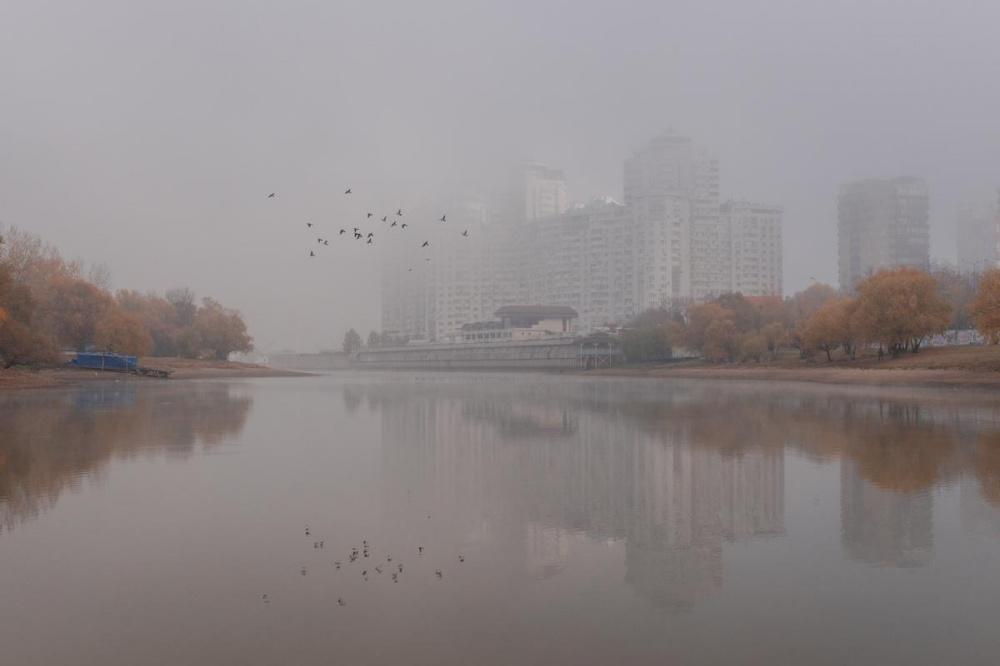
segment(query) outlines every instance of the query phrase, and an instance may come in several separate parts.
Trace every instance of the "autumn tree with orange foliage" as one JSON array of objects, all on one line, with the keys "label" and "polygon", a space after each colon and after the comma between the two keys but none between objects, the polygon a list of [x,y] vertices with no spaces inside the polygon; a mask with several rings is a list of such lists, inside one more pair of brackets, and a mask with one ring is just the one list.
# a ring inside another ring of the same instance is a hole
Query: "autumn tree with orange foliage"
[{"label": "autumn tree with orange foliage", "polygon": [[108,308],[103,317],[98,323],[95,331],[94,342],[95,346],[105,351],[128,355],[143,356],[148,355],[153,348],[153,340],[140,318],[116,305]]},{"label": "autumn tree with orange foliage", "polygon": [[980,279],[979,285],[972,303],[971,311],[977,330],[993,344],[1000,344],[1000,269],[992,269],[985,272]]},{"label": "autumn tree with orange foliage", "polygon": [[879,271],[858,284],[857,308],[852,318],[852,323],[862,339],[879,344],[895,356],[907,350],[917,353],[924,338],[947,330],[951,315],[951,308],[941,295],[936,280],[929,273],[913,268],[903,267],[895,269]]},{"label": "autumn tree with orange foliage", "polygon": [[854,354],[856,333],[853,318],[858,302],[849,298],[835,298],[825,302],[801,327],[801,339],[805,350],[810,351],[818,350],[825,352],[828,361],[832,361],[832,352],[841,346],[845,353],[853,358]]},{"label": "autumn tree with orange foliage", "polygon": [[231,352],[247,352],[253,349],[252,338],[248,335],[245,323],[238,311],[225,308],[219,303],[210,298],[204,298],[202,306],[198,310],[194,320],[194,330],[197,335],[201,352],[205,353],[218,360],[226,360]]}]

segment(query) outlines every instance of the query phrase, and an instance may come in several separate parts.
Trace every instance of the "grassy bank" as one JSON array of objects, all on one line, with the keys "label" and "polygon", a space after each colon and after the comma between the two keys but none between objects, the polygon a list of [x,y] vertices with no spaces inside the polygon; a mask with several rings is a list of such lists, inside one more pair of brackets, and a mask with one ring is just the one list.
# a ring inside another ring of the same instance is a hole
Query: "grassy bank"
[{"label": "grassy bank", "polygon": [[688,361],[662,365],[642,365],[587,371],[587,375],[744,380],[794,381],[875,386],[909,386],[1000,389],[1000,346],[923,348],[918,354],[906,353],[896,358],[884,357],[881,361],[874,354],[851,360],[839,355],[829,362],[823,359],[800,359],[797,354],[788,354],[760,363],[736,364],[716,364],[699,361]]},{"label": "grassy bank", "polygon": [[147,382],[157,382],[190,379],[304,376],[311,373],[275,369],[260,365],[227,361],[198,360],[175,358],[142,358],[140,365],[172,371],[170,379],[166,380],[124,374],[77,369],[63,366],[31,369],[17,367],[0,371],[0,390],[13,390],[73,386],[89,381],[108,380]]}]

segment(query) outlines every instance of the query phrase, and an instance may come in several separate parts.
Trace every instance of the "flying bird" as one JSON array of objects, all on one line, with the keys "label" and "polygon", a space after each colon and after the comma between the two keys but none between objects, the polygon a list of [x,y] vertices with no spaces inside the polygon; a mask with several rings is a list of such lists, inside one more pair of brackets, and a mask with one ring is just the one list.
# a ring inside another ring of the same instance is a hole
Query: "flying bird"
[{"label": "flying bird", "polygon": [[402,229],[404,229],[408,227],[408,224],[404,223],[401,226]]},{"label": "flying bird", "polygon": [[369,232],[367,236],[369,238],[373,237],[374,235],[374,233],[373,232]]},{"label": "flying bird", "polygon": [[346,230],[342,228],[342,229],[339,230],[339,235],[344,235],[346,232]]},{"label": "flying bird", "polygon": [[390,225],[390,227],[396,227],[398,223],[394,220]]},{"label": "flying bird", "polygon": [[465,230],[461,235],[464,237],[468,237],[469,235],[469,234],[468,230]]},{"label": "flying bird", "polygon": [[310,251],[310,257],[315,257],[315,253],[312,251]]},{"label": "flying bird", "polygon": [[272,192],[267,195],[267,198],[274,198],[276,197],[276,193]]},{"label": "flying bird", "polygon": [[442,215],[440,219],[441,222],[446,222],[446,215]]},{"label": "flying bird", "polygon": [[382,222],[386,222],[387,220],[387,216],[383,216],[381,219]]},{"label": "flying bird", "polygon": [[346,195],[348,195],[352,193],[352,192],[351,188],[347,188],[344,193]]},{"label": "flying bird", "polygon": [[373,239],[372,238],[368,238],[366,244],[371,244],[373,243]]},{"label": "flying bird", "polygon": [[369,212],[366,215],[366,219],[373,217],[373,213]]},{"label": "flying bird", "polygon": [[[323,243],[326,246],[330,245],[329,244],[329,240],[324,240]],[[322,544],[322,542],[320,543]],[[322,545],[320,546],[322,547]]]},{"label": "flying bird", "polygon": [[428,247],[429,245],[429,241],[424,241],[421,247]]},{"label": "flying bird", "polygon": [[313,224],[310,222],[306,222],[306,226],[309,228],[312,228]]},{"label": "flying bird", "polygon": [[397,216],[401,216],[403,215],[403,211],[400,207],[400,209],[398,209],[396,214]]}]

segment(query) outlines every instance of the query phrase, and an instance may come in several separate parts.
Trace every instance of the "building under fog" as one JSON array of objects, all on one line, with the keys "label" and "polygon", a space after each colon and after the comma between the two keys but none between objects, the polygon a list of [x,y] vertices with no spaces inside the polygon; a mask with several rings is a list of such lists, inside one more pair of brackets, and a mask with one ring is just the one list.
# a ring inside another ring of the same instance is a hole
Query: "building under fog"
[{"label": "building under fog", "polygon": [[958,213],[956,241],[957,257],[959,270],[965,272],[980,272],[996,266],[1000,260],[1000,235],[997,230],[1000,225],[1000,201],[997,206],[971,206],[963,209]]},{"label": "building under fog", "polygon": [[839,281],[842,289],[850,290],[863,278],[881,269],[908,266],[924,269],[929,268],[929,197],[927,184],[922,178],[902,177],[893,179],[873,179],[853,182],[841,186],[838,205],[838,231]]},{"label": "building under fog", "polygon": [[[719,161],[689,138],[667,131],[638,148],[624,163],[624,204],[606,197],[569,208],[563,172],[535,162],[524,165],[512,177],[500,196],[492,199],[468,197],[448,207],[448,223],[430,229],[431,247],[414,262],[410,246],[391,256],[383,274],[383,331],[413,340],[460,341],[462,325],[487,320],[503,306],[538,304],[566,306],[578,312],[577,332],[585,333],[624,323],[645,309],[703,301],[729,291],[751,296],[782,295],[782,209],[778,206],[735,200],[720,203]],[[469,237],[460,236],[455,229],[471,229]]]}]

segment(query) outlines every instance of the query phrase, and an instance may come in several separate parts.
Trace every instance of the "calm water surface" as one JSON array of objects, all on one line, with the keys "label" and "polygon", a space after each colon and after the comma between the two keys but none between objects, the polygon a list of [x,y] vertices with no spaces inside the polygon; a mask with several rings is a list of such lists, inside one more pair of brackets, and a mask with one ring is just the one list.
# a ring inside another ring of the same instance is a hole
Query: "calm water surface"
[{"label": "calm water surface", "polygon": [[[1000,399],[972,392],[878,392],[803,386],[621,380],[528,375],[345,374],[322,377],[215,382],[109,383],[68,391],[0,394],[0,663],[21,665],[426,664],[997,664],[1000,652]],[[350,564],[349,552],[366,540],[370,555]]]}]

